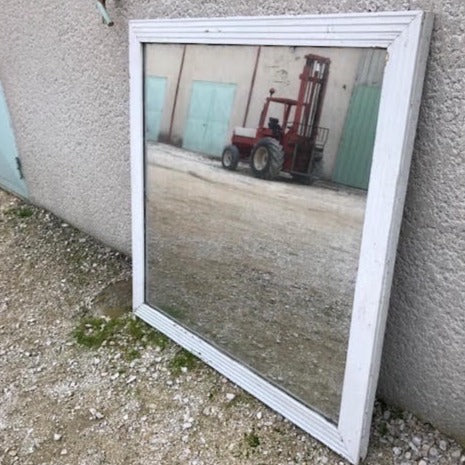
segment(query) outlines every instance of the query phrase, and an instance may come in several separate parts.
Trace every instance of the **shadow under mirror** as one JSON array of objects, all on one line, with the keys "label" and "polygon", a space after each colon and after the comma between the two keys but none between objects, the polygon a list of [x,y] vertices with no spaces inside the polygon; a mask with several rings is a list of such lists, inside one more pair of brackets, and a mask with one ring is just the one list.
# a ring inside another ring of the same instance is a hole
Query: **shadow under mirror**
[{"label": "shadow under mirror", "polygon": [[161,311],[332,421],[338,421],[353,297],[386,51],[377,49],[161,44],[146,44],[144,50],[146,282],[146,302]]}]

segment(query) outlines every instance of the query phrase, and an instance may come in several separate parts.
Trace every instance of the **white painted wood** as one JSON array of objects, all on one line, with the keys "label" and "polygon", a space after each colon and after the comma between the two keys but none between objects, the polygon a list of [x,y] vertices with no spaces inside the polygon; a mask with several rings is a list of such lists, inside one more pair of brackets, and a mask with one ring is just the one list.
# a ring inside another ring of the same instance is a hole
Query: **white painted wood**
[{"label": "white painted wood", "polygon": [[351,326],[339,423],[339,429],[350,455],[355,456],[359,451],[361,456],[366,455],[372,413],[381,357],[383,340],[396,252],[419,108],[421,92],[432,25],[432,15],[419,14],[388,48],[389,58],[386,65],[380,104],[373,161],[370,177],[357,279],[353,305]]},{"label": "white painted wood", "polygon": [[350,460],[336,425],[330,422],[263,378],[213,346],[175,322],[161,312],[145,304],[135,309],[135,314],[151,325],[161,331],[177,343],[193,353],[205,362],[272,408],[286,416],[291,421],[306,431],[310,431],[314,437],[327,444],[339,454]]},{"label": "white painted wood", "polygon": [[[374,398],[377,380],[398,236],[401,221],[430,36],[432,28],[432,15],[417,11],[308,16],[173,19],[130,21],[131,149],[133,232],[134,309],[136,314],[284,416],[355,464],[366,454]],[[145,276],[143,98],[143,43],[174,43],[249,44],[359,47],[383,47],[388,49],[388,59],[383,84],[361,248],[339,422],[336,426],[263,378],[176,323],[160,311],[145,304]]]},{"label": "white painted wood", "polygon": [[295,45],[373,47],[388,47],[418,13],[414,11],[368,14],[346,14],[342,15],[261,17],[189,18],[156,20],[156,24],[150,20],[131,20],[130,25],[133,31],[141,41],[160,43],[191,43],[273,45]]},{"label": "white painted wood", "polygon": [[137,308],[145,302],[145,295],[145,220],[144,157],[143,88],[143,47],[131,28],[129,28],[129,62],[130,84],[130,136],[131,158],[131,191],[132,225],[132,254],[133,276],[133,308]]}]

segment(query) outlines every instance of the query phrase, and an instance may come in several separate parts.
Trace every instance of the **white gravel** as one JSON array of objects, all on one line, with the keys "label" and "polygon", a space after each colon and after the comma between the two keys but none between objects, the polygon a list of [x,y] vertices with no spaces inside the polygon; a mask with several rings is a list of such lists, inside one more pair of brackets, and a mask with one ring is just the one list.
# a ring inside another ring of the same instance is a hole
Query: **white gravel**
[{"label": "white gravel", "polygon": [[[42,465],[147,464],[233,465],[238,464],[345,464],[342,459],[207,367],[199,363],[175,371],[173,363],[180,351],[173,343],[162,350],[161,346],[135,343],[130,348],[110,339],[98,349],[89,349],[78,344],[72,334],[85,314],[92,311],[94,298],[110,283],[130,278],[130,264],[127,258],[103,246],[43,210],[27,206],[0,190],[0,464]],[[393,410],[377,402],[367,464],[465,464],[463,450],[452,440],[408,413]],[[138,349],[141,357],[130,361],[127,357],[127,349]]]}]

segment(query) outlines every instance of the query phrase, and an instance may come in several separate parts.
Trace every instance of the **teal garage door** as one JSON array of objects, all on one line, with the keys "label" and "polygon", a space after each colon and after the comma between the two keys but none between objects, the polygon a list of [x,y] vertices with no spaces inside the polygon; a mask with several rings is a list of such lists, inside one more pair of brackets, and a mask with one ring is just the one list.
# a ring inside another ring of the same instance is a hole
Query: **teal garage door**
[{"label": "teal garage door", "polygon": [[0,82],[0,186],[23,197],[27,197],[27,192],[26,187],[19,169],[19,159],[11,121],[3,88]]},{"label": "teal garage door", "polygon": [[359,67],[342,134],[332,179],[338,183],[367,190],[369,181],[378,114],[382,82],[387,51],[375,49],[364,51],[359,63]]},{"label": "teal garage door", "polygon": [[165,77],[153,76],[148,75],[145,79],[145,119],[146,139],[152,141],[158,141],[165,97],[166,83],[167,79]]},{"label": "teal garage door", "polygon": [[333,174],[333,181],[342,184],[363,189],[367,189],[369,180],[375,136],[379,104],[381,88],[376,86],[357,85],[354,89],[352,94],[348,112],[340,143],[336,164]]},{"label": "teal garage door", "polygon": [[190,150],[220,157],[223,149],[227,143],[229,122],[233,105],[236,87],[235,84],[200,81],[193,81],[190,103],[184,135],[183,142],[183,147]]}]

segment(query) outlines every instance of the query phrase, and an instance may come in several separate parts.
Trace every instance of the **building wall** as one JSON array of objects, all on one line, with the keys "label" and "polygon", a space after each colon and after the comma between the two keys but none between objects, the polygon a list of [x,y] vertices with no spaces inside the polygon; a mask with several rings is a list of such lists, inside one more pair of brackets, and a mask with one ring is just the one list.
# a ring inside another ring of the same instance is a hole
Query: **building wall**
[{"label": "building wall", "polygon": [[[300,84],[299,76],[305,63],[305,55],[312,53],[323,55],[331,60],[328,85],[321,118],[320,125],[330,129],[328,140],[326,145],[320,174],[327,179],[331,179],[349,103],[359,65],[364,51],[360,49],[354,49],[298,47],[262,47],[257,65],[257,69],[245,126],[252,128],[257,128],[261,110],[271,87],[276,89],[275,97],[297,98]],[[229,141],[235,127],[243,126],[257,52],[257,47],[249,46],[222,46],[188,45],[186,50],[173,122],[171,142],[181,146],[191,95],[191,88],[193,80],[201,80],[237,84],[236,93],[229,125]],[[161,129],[160,140],[164,140],[169,132],[170,123],[175,91],[182,58],[182,45],[173,45],[153,44],[146,47],[146,73],[167,78],[168,87]],[[270,106],[269,116],[274,116],[282,120],[282,105]]]},{"label": "building wall", "polygon": [[425,8],[435,12],[436,16],[396,267],[378,394],[390,403],[406,408],[465,442],[465,253],[464,219],[465,215],[465,65],[465,2],[457,0],[283,0],[199,2],[195,0],[160,2],[142,0],[107,2],[116,26],[107,29],[99,20],[93,2],[55,2],[20,0],[3,0],[0,15],[0,76],[10,107],[31,200],[114,247],[130,252],[130,210],[127,19],[184,16],[204,16],[326,13]]}]

